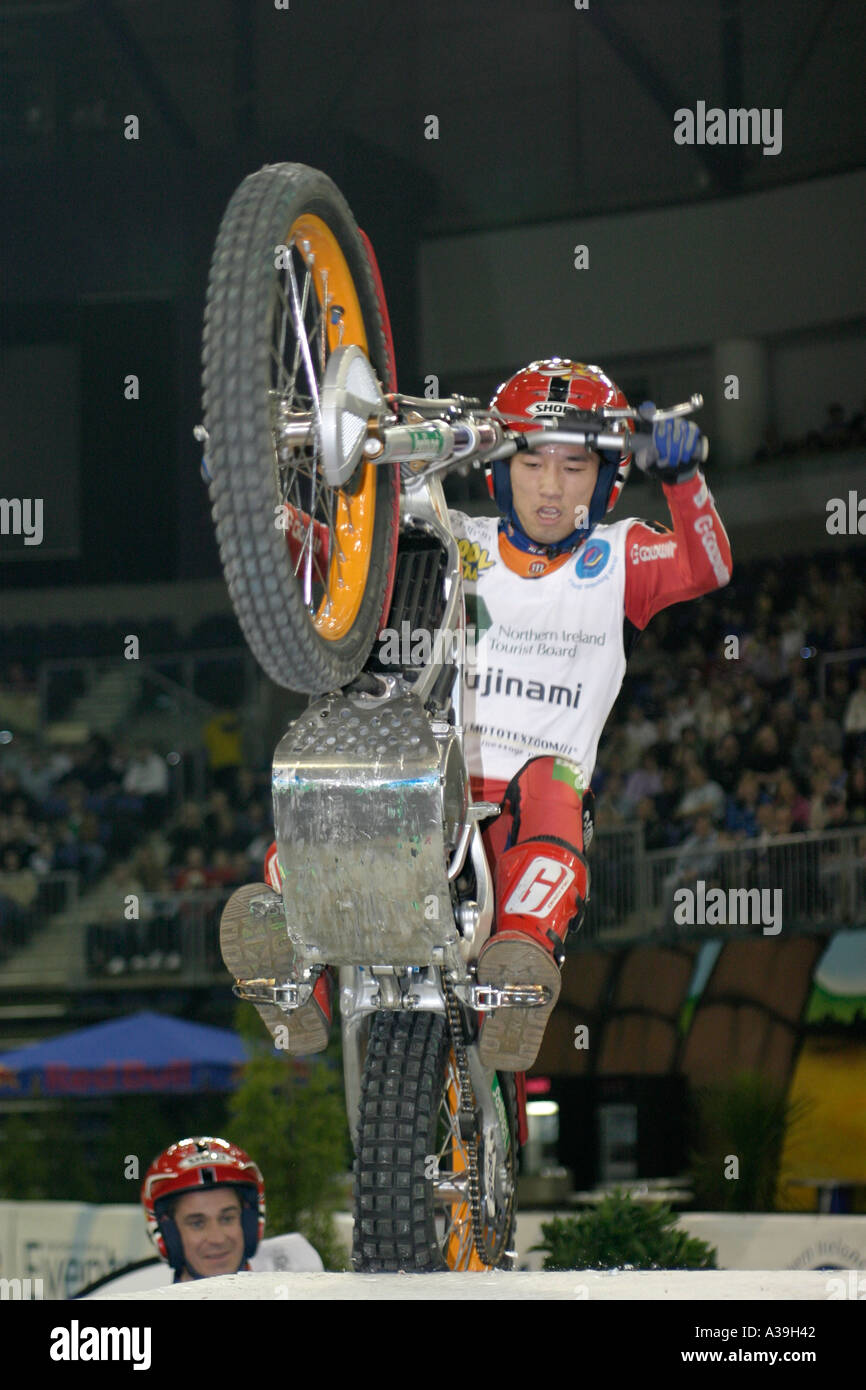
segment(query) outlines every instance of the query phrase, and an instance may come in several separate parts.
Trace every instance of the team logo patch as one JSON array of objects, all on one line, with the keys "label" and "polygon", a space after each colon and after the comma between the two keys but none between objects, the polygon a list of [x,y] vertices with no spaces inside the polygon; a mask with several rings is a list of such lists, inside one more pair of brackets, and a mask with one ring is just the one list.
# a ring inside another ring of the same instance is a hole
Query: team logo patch
[{"label": "team logo patch", "polygon": [[591,539],[582,547],[575,565],[575,573],[578,578],[596,578],[605,570],[610,556],[610,544],[602,539]]},{"label": "team logo patch", "polygon": [[505,904],[504,912],[545,918],[560,900],[576,877],[574,871],[557,860],[543,856],[535,856]]},{"label": "team logo patch", "polygon": [[495,560],[491,559],[489,552],[476,541],[471,541],[466,538],[459,538],[458,547],[461,558],[463,576],[464,580],[477,580],[480,573],[490,569],[496,564]]}]

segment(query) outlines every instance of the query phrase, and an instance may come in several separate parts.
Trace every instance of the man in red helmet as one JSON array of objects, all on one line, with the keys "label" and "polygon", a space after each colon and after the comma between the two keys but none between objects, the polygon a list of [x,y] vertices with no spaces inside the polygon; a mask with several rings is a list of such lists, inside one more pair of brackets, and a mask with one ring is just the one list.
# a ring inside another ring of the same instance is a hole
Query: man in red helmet
[{"label": "man in red helmet", "polygon": [[[600,734],[621,686],[630,647],[655,613],[672,604],[701,596],[728,583],[732,568],[729,542],[698,464],[704,444],[696,425],[681,418],[659,422],[636,463],[661,480],[674,529],[633,519],[603,524],[627,480],[632,456],[553,442],[531,448],[531,434],[557,422],[576,431],[590,422],[608,434],[625,430],[628,417],[605,420],[603,410],[630,410],[624,394],[601,370],[565,358],[535,361],[500,386],[491,403],[508,426],[529,437],[529,447],[493,464],[489,481],[501,518],[449,513],[461,549],[468,624],[476,629],[476,662],[466,671],[465,748],[474,796],[503,807],[483,836],[495,875],[496,928],[478,956],[478,981],[492,986],[535,984],[549,990],[544,1006],[500,1008],[484,1016],[480,1040],[481,1059],[491,1068],[520,1071],[533,1065],[558,994],[566,936],[582,922],[590,880],[585,854],[593,830],[591,780]],[[223,956],[236,977],[290,975],[291,961],[285,934],[251,926],[247,903],[262,887],[254,884],[234,894],[222,918]],[[331,1017],[331,976],[324,971],[308,1004],[286,1016],[273,1006],[256,1006],[272,1034],[282,1025],[287,1051],[317,1051],[326,1046]],[[279,892],[282,887],[274,844],[265,862],[268,884]]]},{"label": "man in red helmet", "polygon": [[175,1283],[251,1269],[322,1270],[321,1258],[301,1234],[295,1233],[263,1240],[265,1225],[265,1188],[262,1173],[247,1153],[237,1145],[218,1137],[202,1136],[177,1141],[161,1153],[151,1164],[142,1184],[141,1198],[149,1235],[160,1256],[173,1270]]},{"label": "man in red helmet", "polygon": [[143,1181],[141,1197],[149,1234],[161,1258],[171,1264],[177,1283],[219,1274],[235,1273],[247,1266],[263,1235],[265,1222],[264,1180],[259,1169],[246,1152],[224,1139],[207,1136],[182,1140],[170,1146],[153,1161]]},{"label": "man in red helmet", "polygon": [[[613,381],[597,368],[557,357],[532,363],[500,386],[491,403],[510,427],[528,436],[527,449],[492,465],[491,489],[502,518],[449,514],[462,552],[468,623],[476,628],[476,664],[466,675],[465,750],[475,798],[500,803],[503,811],[484,833],[495,876],[496,929],[479,954],[477,976],[482,985],[546,985],[549,1001],[542,1007],[500,1008],[483,1017],[480,1053],[486,1066],[519,1071],[533,1065],[559,991],[565,939],[582,921],[590,882],[585,850],[593,833],[591,779],[601,732],[621,686],[630,647],[653,615],[666,606],[710,592],[730,581],[731,555],[726,534],[698,465],[704,442],[695,425],[681,418],[657,423],[638,465],[661,478],[674,529],[634,519],[602,524],[628,478],[631,456],[552,442],[532,448],[531,433],[556,424],[576,431],[591,421],[598,431],[605,409],[628,411],[628,403]],[[603,427],[607,434],[626,429],[626,418],[612,418]]]}]

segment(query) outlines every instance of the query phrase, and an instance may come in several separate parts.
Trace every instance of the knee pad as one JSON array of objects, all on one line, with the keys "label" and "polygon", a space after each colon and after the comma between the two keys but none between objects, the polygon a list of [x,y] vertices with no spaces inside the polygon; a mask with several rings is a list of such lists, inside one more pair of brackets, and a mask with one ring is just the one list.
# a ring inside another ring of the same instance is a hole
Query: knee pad
[{"label": "knee pad", "polygon": [[577,764],[563,758],[540,756],[525,763],[508,785],[503,802],[503,811],[511,815],[511,823],[506,848],[540,836],[548,836],[573,848],[576,853],[582,854],[591,841],[594,827],[594,796]]}]

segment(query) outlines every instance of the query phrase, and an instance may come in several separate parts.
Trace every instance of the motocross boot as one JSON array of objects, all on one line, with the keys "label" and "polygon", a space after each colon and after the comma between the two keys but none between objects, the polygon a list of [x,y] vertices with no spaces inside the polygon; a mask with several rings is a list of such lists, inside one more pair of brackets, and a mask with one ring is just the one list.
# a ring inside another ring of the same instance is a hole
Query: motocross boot
[{"label": "motocross boot", "polygon": [[495,878],[497,900],[503,904],[496,931],[480,951],[477,966],[478,984],[494,986],[542,985],[550,992],[546,1004],[535,1006],[504,1006],[484,1015],[480,1032],[480,1059],[487,1068],[509,1071],[525,1071],[535,1063],[550,1015],[560,994],[564,941],[570,927],[580,923],[585,899],[587,871],[581,857],[562,845],[540,839],[508,849],[497,863]]},{"label": "motocross boot", "polygon": [[563,759],[543,757],[530,760],[510,783],[503,804],[503,814],[487,842],[493,852],[495,897],[497,909],[495,932],[481,950],[477,964],[478,984],[494,986],[542,985],[549,991],[546,1004],[535,1006],[504,1006],[483,1015],[478,1046],[483,1065],[493,1069],[523,1071],[534,1065],[550,1015],[559,997],[565,938],[582,924],[589,887],[589,871],[583,849],[592,837],[592,793],[584,786],[579,768]]},{"label": "motocross boot", "polygon": [[[293,978],[294,953],[281,910],[267,916],[253,916],[248,908],[251,899],[270,890],[266,883],[254,883],[240,888],[233,893],[223,910],[220,927],[220,945],[225,966],[239,983],[260,980],[269,984],[279,984]],[[256,1009],[279,1049],[294,1055],[305,1055],[323,1051],[327,1046],[331,1026],[333,981],[329,971],[325,970],[318,977],[311,997],[306,1004],[292,1010],[284,1011],[274,1004],[255,1004]]]}]

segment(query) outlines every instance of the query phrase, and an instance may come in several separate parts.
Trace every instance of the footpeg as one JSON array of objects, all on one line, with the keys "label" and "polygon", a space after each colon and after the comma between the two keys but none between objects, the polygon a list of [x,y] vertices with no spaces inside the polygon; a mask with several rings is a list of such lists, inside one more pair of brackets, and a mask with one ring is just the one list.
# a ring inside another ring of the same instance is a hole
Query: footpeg
[{"label": "footpeg", "polygon": [[275,985],[269,980],[260,980],[238,981],[233,987],[233,993],[239,998],[257,1005],[268,1005],[275,1006],[286,1013],[302,1007],[309,1002],[314,990],[314,983],[306,982],[286,982],[280,985]]},{"label": "footpeg", "polygon": [[504,1007],[542,1007],[550,1003],[552,995],[551,990],[545,986],[528,985],[495,987],[491,985],[482,985],[475,984],[468,986],[454,986],[454,993],[462,1002],[478,1012],[488,1012]]}]

